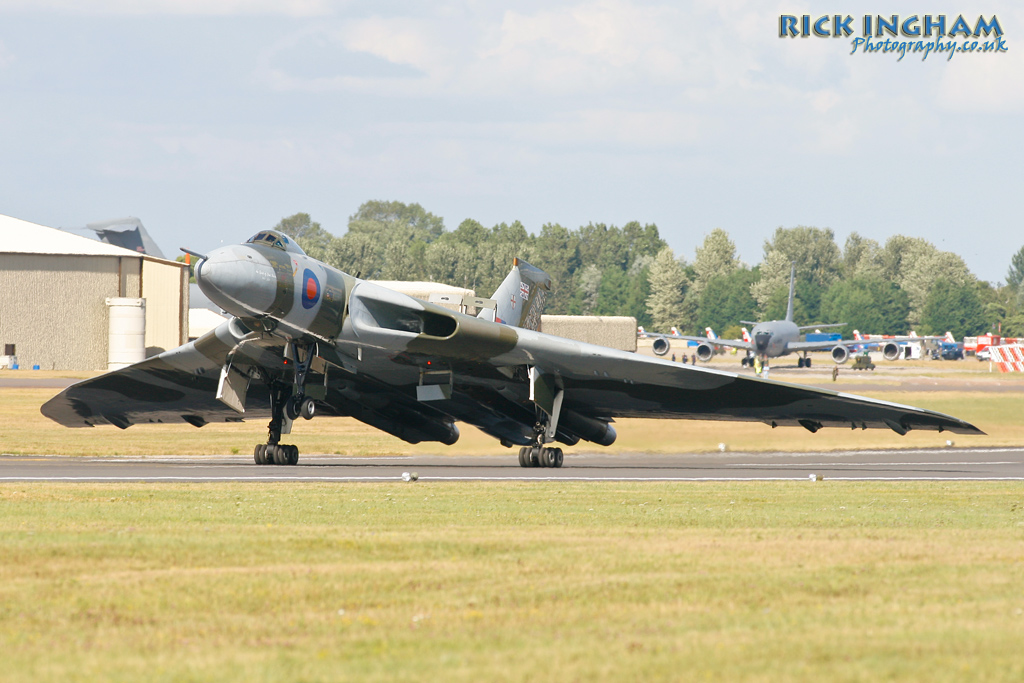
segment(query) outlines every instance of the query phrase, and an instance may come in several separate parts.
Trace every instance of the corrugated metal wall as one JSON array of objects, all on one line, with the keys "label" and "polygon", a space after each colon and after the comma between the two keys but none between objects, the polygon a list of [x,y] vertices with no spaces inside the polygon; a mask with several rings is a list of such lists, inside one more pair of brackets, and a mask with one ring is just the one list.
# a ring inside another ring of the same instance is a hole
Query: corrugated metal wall
[{"label": "corrugated metal wall", "polygon": [[134,257],[25,254],[0,253],[0,351],[4,344],[15,343],[19,363],[23,369],[39,364],[42,369],[73,370],[106,370],[108,357],[109,316],[106,297],[147,297],[147,348],[171,349],[187,341],[188,289],[187,269],[174,265]]},{"label": "corrugated metal wall", "polygon": [[132,280],[125,271],[134,266],[137,280],[139,259],[122,259],[129,268],[121,271],[118,257],[19,254],[0,254],[0,344],[14,343],[22,369],[38,364],[44,369],[94,370],[106,368],[108,343],[108,314],[104,299],[121,295],[120,282]]},{"label": "corrugated metal wall", "polygon": [[147,357],[174,348],[187,341],[187,327],[184,340],[182,334],[183,326],[182,317],[182,297],[185,296],[184,305],[187,326],[188,291],[187,280],[182,288],[182,273],[188,271],[179,266],[146,259],[142,263],[142,295],[146,300],[146,328],[145,343],[147,351]]}]

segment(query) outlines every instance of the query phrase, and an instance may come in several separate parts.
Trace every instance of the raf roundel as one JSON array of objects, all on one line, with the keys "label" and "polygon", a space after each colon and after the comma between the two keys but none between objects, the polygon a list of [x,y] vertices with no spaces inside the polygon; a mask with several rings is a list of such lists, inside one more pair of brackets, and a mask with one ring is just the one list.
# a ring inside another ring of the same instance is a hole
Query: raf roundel
[{"label": "raf roundel", "polygon": [[321,289],[319,281],[313,271],[308,268],[304,270],[302,282],[302,304],[305,309],[309,309],[315,306],[318,302],[320,297]]}]

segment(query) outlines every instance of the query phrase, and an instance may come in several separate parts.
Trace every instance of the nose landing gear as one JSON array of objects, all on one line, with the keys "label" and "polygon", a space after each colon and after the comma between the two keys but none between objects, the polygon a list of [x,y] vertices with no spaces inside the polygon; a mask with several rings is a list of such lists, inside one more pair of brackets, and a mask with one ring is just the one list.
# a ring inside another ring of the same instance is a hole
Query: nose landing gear
[{"label": "nose landing gear", "polygon": [[[291,386],[282,382],[273,382],[270,387],[271,411],[272,416],[268,428],[268,440],[266,444],[258,444],[254,451],[254,460],[257,465],[296,465],[299,458],[299,450],[295,445],[279,444],[282,433],[289,433],[293,419],[291,415],[295,397],[292,393]],[[293,409],[301,414],[302,406],[296,405]],[[311,403],[312,399],[305,399]]]}]

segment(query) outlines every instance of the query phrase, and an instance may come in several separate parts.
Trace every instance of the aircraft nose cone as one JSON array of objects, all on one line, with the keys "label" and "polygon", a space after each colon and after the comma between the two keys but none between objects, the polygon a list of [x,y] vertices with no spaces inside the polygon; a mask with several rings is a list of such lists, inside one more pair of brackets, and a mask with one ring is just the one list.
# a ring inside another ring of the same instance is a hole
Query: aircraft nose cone
[{"label": "aircraft nose cone", "polygon": [[762,352],[766,351],[769,345],[771,338],[771,333],[759,333],[755,335],[755,346],[758,351]]},{"label": "aircraft nose cone", "polygon": [[196,281],[201,291],[213,302],[229,313],[238,316],[263,313],[268,311],[274,302],[276,294],[276,280],[273,270],[265,260],[252,250],[244,247],[226,247],[210,252],[207,259],[201,261],[195,272]]}]

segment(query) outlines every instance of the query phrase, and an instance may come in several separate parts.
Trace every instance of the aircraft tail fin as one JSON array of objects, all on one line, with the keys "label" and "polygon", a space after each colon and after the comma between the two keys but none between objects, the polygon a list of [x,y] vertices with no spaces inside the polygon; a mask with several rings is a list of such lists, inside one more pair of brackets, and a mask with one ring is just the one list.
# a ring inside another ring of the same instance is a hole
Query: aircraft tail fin
[{"label": "aircraft tail fin", "polygon": [[752,341],[749,331],[745,326],[741,328],[742,335],[742,339],[747,343],[751,343]]},{"label": "aircraft tail fin", "polygon": [[862,340],[862,337],[860,331],[854,328],[853,333],[853,338],[858,341]]},{"label": "aircraft tail fin", "polygon": [[496,302],[496,310],[485,309],[477,316],[483,318],[491,318],[495,321],[526,329],[538,330],[547,293],[551,288],[551,278],[542,270],[531,265],[522,259],[514,258],[512,270],[497,289],[492,297]]},{"label": "aircraft tail fin", "polygon": [[673,326],[671,327],[670,328],[670,333],[674,336],[681,336],[681,334],[678,329],[677,327]]},{"label": "aircraft tail fin", "polygon": [[957,343],[954,337],[951,332],[952,331],[947,331],[947,332],[945,336],[945,341],[953,343]]},{"label": "aircraft tail fin", "polygon": [[791,263],[791,276],[789,288],[789,292],[786,317],[785,320],[792,322],[794,314],[794,302],[795,280],[795,263]]},{"label": "aircraft tail fin", "polygon": [[718,338],[711,327],[706,327],[705,330],[708,339],[714,340]]}]

